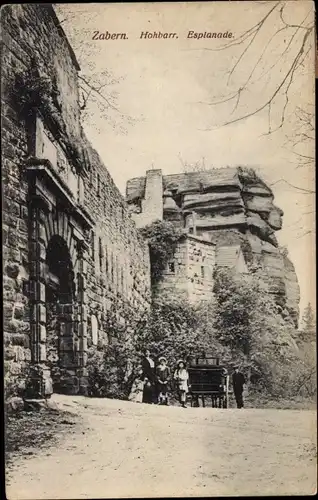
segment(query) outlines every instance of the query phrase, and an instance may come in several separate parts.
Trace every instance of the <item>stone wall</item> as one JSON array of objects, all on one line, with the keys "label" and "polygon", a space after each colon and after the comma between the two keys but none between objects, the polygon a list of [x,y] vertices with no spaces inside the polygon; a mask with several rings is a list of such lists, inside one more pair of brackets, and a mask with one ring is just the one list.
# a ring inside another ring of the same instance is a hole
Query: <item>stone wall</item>
[{"label": "stone wall", "polygon": [[[90,345],[101,345],[108,340],[103,327],[103,319],[112,305],[130,308],[138,314],[150,305],[150,273],[149,252],[146,243],[140,239],[125,202],[102,161],[84,136],[80,121],[78,74],[79,67],[74,54],[51,6],[35,4],[8,5],[1,9],[2,47],[2,109],[3,251],[4,268],[3,289],[5,360],[5,372],[17,375],[30,364],[39,366],[42,393],[50,393],[50,375],[47,362],[46,313],[46,293],[49,280],[46,261],[49,243],[53,240],[65,242],[69,253],[75,305],[67,313],[67,305],[63,309],[63,320],[71,322],[72,342],[74,365],[68,373],[71,392],[85,391],[87,351]],[[43,83],[45,92],[38,88],[32,105],[22,106],[26,87],[30,100],[35,94],[32,85],[35,81]],[[21,90],[17,92],[16,82],[24,75],[32,75]]]},{"label": "stone wall", "polygon": [[204,241],[198,237],[187,235],[181,239],[177,246],[173,259],[168,264],[162,276],[162,280],[158,285],[158,290],[176,292],[193,302],[208,299],[212,297],[213,289],[213,273],[215,266],[215,245],[208,241]]},{"label": "stone wall", "polygon": [[91,313],[97,316],[99,322],[103,320],[103,315],[111,308],[112,304],[118,306],[126,305],[137,311],[146,308],[150,300],[150,267],[148,246],[138,235],[135,224],[130,218],[126,203],[103,164],[99,156],[88,143],[87,150],[90,166],[90,176],[85,185],[85,204],[96,223],[91,235],[87,274],[87,280],[90,284],[87,294]]},{"label": "stone wall", "polygon": [[189,297],[192,302],[211,298],[213,291],[213,274],[215,266],[215,245],[211,243],[199,239],[199,238],[188,236],[187,240],[188,244],[188,279],[189,283],[188,287],[189,291]]}]

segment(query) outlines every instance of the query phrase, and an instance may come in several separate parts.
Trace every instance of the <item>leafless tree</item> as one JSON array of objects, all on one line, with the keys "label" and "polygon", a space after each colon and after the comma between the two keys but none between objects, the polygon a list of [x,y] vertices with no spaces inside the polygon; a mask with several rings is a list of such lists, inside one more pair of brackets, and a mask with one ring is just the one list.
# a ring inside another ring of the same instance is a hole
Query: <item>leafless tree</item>
[{"label": "leafless tree", "polygon": [[[98,116],[104,119],[110,127],[123,134],[127,133],[127,127],[135,122],[136,119],[126,114],[120,109],[118,88],[120,83],[124,78],[123,76],[115,76],[111,71],[107,70],[101,71],[85,52],[85,44],[81,44],[73,46],[76,56],[80,59],[85,60],[85,70],[81,70],[78,75],[79,81],[80,106],[83,122],[95,128],[97,127],[95,118]],[[58,16],[60,26],[64,29],[71,26],[76,30],[76,19],[78,19],[79,13],[73,11],[72,5],[66,5],[52,4]]]},{"label": "leafless tree", "polygon": [[[312,49],[314,41],[313,35],[314,31],[314,25],[312,13],[313,9],[312,4],[300,23],[289,23],[286,19],[286,12],[289,2],[280,1],[276,2],[269,1],[261,3],[268,7],[258,22],[231,41],[216,49],[205,48],[201,50],[218,51],[228,51],[241,47],[235,62],[228,71],[227,86],[231,84],[243,62],[248,65],[247,61],[253,61],[244,81],[238,85],[234,91],[227,95],[208,103],[201,103],[211,106],[216,106],[233,101],[232,117],[225,121],[220,126],[226,126],[250,118],[267,109],[268,115],[268,129],[266,134],[271,134],[283,126],[286,118],[286,111],[289,101],[290,88],[298,72],[303,71],[304,65]],[[249,93],[253,85],[265,80],[266,76],[274,70],[279,76],[269,96],[264,93],[263,97],[251,111],[236,113],[243,98]],[[279,98],[282,98],[282,103],[279,122],[277,126],[273,127],[271,118],[274,105],[278,106]],[[256,43],[258,38],[266,40],[260,54],[254,63],[253,43]],[[268,56],[275,43],[281,43],[282,49],[275,59]],[[271,26],[276,26],[273,34]],[[277,42],[278,36],[282,36],[281,40]],[[270,59],[271,63],[267,64]]]},{"label": "leafless tree", "polygon": [[[268,116],[268,126],[263,135],[273,134],[285,125],[290,98],[291,88],[298,76],[308,70],[308,61],[314,45],[314,27],[313,4],[308,6],[308,10],[301,21],[297,23],[287,21],[291,17],[291,2],[279,1],[256,2],[262,5],[262,13],[259,20],[250,28],[229,42],[216,49],[205,48],[201,50],[218,51],[231,51],[236,54],[236,60],[227,73],[227,87],[234,90],[209,102],[201,103],[216,108],[233,103],[233,107],[225,121],[214,128],[224,127],[250,118],[266,111]],[[297,167],[311,167],[314,162],[314,105],[306,103],[293,110],[295,125],[294,132],[287,136],[286,145],[294,154]],[[260,100],[251,108],[248,95],[252,90],[254,85],[266,84],[266,89],[270,92],[264,92]],[[284,182],[294,189],[305,194],[313,194],[314,190],[304,188],[290,183],[285,178],[276,182]],[[263,45],[255,60],[254,44],[259,42]],[[237,74],[244,63],[244,76],[248,67],[247,76],[241,81],[242,76]],[[271,50],[279,45],[283,48],[275,55],[271,55]],[[270,78],[271,72],[275,72],[274,86]],[[213,130],[212,126],[205,130]]]},{"label": "leafless tree", "polygon": [[119,94],[116,89],[123,77],[116,78],[108,71],[98,72],[92,68],[88,71],[79,73],[80,106],[83,121],[87,123],[92,122],[91,125],[96,126],[94,118],[96,110],[101,118],[105,118],[110,126],[123,134],[127,132],[127,127],[137,121],[122,111],[118,101]]},{"label": "leafless tree", "polygon": [[307,104],[307,106],[302,108],[297,106],[295,111],[296,121],[296,132],[291,136],[287,136],[287,146],[292,147],[293,153],[295,154],[297,167],[308,166],[312,165],[314,161],[313,146],[315,138],[314,115],[314,105]]}]

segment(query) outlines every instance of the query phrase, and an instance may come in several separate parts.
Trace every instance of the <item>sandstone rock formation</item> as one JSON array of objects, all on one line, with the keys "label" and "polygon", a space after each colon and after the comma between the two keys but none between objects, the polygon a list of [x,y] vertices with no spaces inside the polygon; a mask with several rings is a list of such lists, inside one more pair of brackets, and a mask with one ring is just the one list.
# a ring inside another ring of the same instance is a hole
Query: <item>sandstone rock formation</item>
[{"label": "sandstone rock formation", "polygon": [[[274,205],[274,193],[256,174],[254,170],[242,167],[215,169],[208,171],[159,176],[160,171],[148,171],[147,176],[129,180],[127,184],[126,196],[133,217],[139,227],[150,221],[144,218],[144,212],[149,211],[158,219],[170,220],[187,228],[189,233],[204,237],[220,246],[240,244],[246,261],[250,269],[258,267],[262,270],[277,301],[297,325],[299,312],[299,287],[294,267],[286,254],[286,250],[279,247],[276,234],[282,227],[283,211]],[[153,201],[160,191],[162,193],[163,205],[155,207]],[[151,172],[151,184],[148,184],[148,177]]]}]

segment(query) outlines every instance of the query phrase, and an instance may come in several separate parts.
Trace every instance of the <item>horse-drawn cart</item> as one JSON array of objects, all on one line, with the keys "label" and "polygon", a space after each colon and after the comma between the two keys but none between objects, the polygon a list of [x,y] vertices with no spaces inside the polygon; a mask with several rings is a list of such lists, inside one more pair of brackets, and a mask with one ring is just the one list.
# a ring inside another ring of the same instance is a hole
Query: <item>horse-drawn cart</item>
[{"label": "horse-drawn cart", "polygon": [[229,376],[225,367],[225,366],[219,364],[219,359],[210,357],[197,357],[191,359],[188,370],[189,374],[189,397],[191,402],[191,406],[200,406],[200,398],[204,408],[209,399],[211,399],[211,405],[215,408],[228,408],[229,404]]}]

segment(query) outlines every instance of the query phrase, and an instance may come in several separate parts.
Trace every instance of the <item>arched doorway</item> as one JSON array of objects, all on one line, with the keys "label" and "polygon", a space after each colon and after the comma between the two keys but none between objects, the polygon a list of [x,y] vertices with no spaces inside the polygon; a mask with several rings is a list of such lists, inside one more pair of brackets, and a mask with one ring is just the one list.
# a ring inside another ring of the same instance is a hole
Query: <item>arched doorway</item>
[{"label": "arched doorway", "polygon": [[75,285],[73,265],[69,251],[66,242],[62,237],[55,235],[50,240],[47,246],[46,257],[46,324],[47,346],[47,362],[51,372],[54,392],[67,393],[74,393],[76,382],[76,354],[78,350],[77,322],[75,319]]}]

